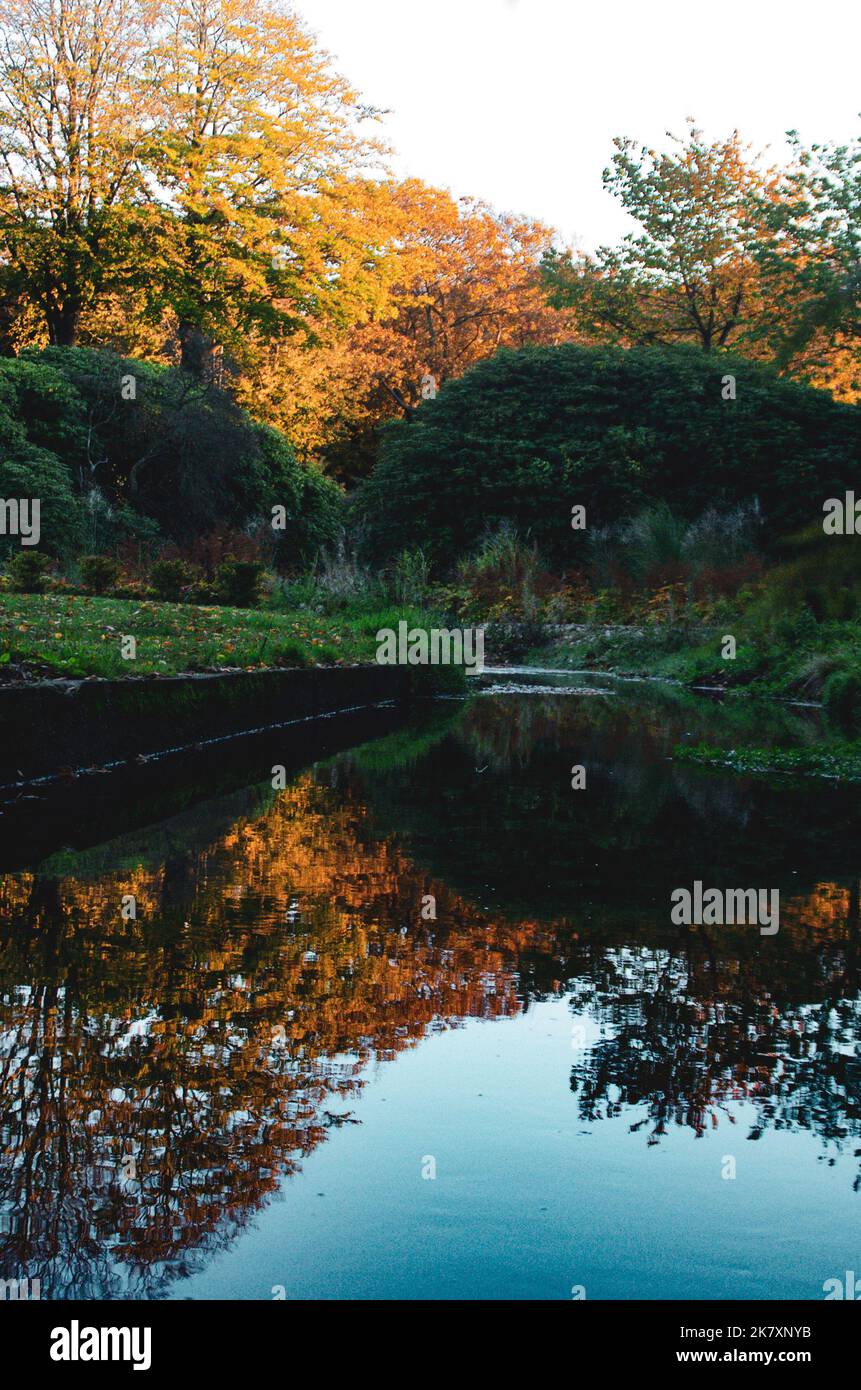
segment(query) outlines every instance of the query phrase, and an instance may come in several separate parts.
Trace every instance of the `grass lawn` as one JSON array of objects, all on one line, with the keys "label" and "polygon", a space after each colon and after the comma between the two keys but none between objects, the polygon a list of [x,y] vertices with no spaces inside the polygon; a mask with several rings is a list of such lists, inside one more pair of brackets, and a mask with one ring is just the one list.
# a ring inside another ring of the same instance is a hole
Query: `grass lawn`
[{"label": "grass lawn", "polygon": [[[58,594],[28,595],[0,593],[0,679],[7,681],[43,676],[114,677],[302,665],[344,665],[373,661],[376,649],[375,632],[392,615],[363,612],[335,617],[320,617],[306,611],[250,610]],[[123,636],[136,638],[136,659],[124,659],[120,648]]]}]

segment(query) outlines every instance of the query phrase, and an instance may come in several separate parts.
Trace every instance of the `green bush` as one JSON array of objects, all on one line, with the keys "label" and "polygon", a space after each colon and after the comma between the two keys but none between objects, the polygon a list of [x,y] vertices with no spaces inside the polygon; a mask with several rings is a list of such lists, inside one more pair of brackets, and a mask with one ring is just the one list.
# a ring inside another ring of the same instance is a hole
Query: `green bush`
[{"label": "green bush", "polygon": [[805,603],[791,608],[777,618],[774,627],[774,637],[780,645],[804,650],[816,641],[818,632],[818,625],[812,612]]},{"label": "green bush", "polygon": [[588,620],[597,623],[618,624],[623,623],[626,615],[623,603],[614,591],[601,589],[596,595],[588,610]]},{"label": "green bush", "polygon": [[214,585],[204,580],[196,580],[190,584],[183,594],[184,600],[190,604],[204,606],[216,605],[219,601],[218,594]]},{"label": "green bush", "polygon": [[86,591],[92,594],[100,595],[105,593],[116,585],[120,572],[119,564],[113,557],[102,555],[89,555],[81,558],[79,562],[83,586]]},{"label": "green bush", "polygon": [[[274,564],[279,572],[294,574],[314,564],[321,551],[335,543],[343,523],[343,495],[338,485],[315,468],[300,464],[288,439],[270,426],[256,425],[254,445],[258,456],[257,473],[265,500],[263,513],[272,507],[284,507],[284,513],[277,515],[278,526],[270,525]],[[265,519],[274,523],[277,518],[272,514]]]},{"label": "green bush", "polygon": [[157,597],[163,601],[179,602],[183,592],[191,583],[193,579],[192,571],[185,561],[178,559],[160,559],[152,565],[149,577],[151,585]]},{"label": "green bush", "polygon": [[263,564],[258,561],[229,560],[217,566],[216,577],[216,591],[220,602],[226,606],[245,608],[255,607],[259,604],[264,570]]},{"label": "green bush", "polygon": [[34,549],[22,549],[11,557],[8,562],[8,568],[12,589],[19,593],[41,593],[45,590],[51,565],[48,557]]},{"label": "green bush", "polygon": [[[7,499],[15,498],[40,499],[40,543],[49,554],[63,560],[70,558],[80,550],[82,542],[82,509],[79,499],[75,496],[68,469],[49,452],[27,446],[18,447],[8,442],[8,433],[0,416],[0,497]],[[17,536],[0,536],[0,555],[10,555],[19,547]],[[0,394],[4,381],[0,374]]]},{"label": "green bush", "polygon": [[306,573],[291,580],[280,579],[276,581],[268,598],[266,606],[275,612],[293,612],[297,610],[318,608],[322,611],[320,590],[314,576]]},{"label": "green bush", "polygon": [[[684,523],[693,523],[711,510],[724,515],[759,498],[757,534],[765,544],[821,515],[822,501],[851,487],[861,465],[861,407],[835,402],[829,394],[780,377],[767,366],[734,356],[679,348],[619,348],[567,345],[502,351],[446,384],[436,399],[423,402],[410,420],[392,422],[382,432],[378,465],[359,492],[357,507],[371,554],[387,558],[402,550],[406,540],[425,549],[439,571],[473,550],[484,532],[507,520],[556,567],[583,569],[588,559],[588,539],[593,528],[616,527],[665,502]],[[670,554],[682,541],[659,512],[647,530],[633,538],[644,553]],[[727,525],[702,526],[691,542],[695,554],[717,552]],[[721,397],[723,374],[736,374],[739,397],[729,406]],[[572,529],[572,507],[586,507],[586,529]],[[744,515],[735,526],[740,544],[746,543]]]},{"label": "green bush", "polygon": [[822,695],[825,708],[828,714],[845,727],[857,727],[861,722],[861,672],[850,669],[833,671],[825,682]]},{"label": "green bush", "polygon": [[[186,547],[193,538],[227,526],[243,529],[261,524],[283,570],[311,565],[322,546],[332,543],[341,522],[342,490],[317,469],[299,462],[287,437],[257,422],[227,393],[182,371],[91,348],[48,347],[24,350],[18,358],[0,358],[0,498],[40,498],[42,539],[49,553],[63,560],[85,552],[102,554],[133,543],[146,552],[165,536]],[[136,380],[135,404],[119,401],[119,380],[128,374]],[[274,506],[284,507],[282,529],[272,529]],[[0,536],[0,557],[13,547]]]}]

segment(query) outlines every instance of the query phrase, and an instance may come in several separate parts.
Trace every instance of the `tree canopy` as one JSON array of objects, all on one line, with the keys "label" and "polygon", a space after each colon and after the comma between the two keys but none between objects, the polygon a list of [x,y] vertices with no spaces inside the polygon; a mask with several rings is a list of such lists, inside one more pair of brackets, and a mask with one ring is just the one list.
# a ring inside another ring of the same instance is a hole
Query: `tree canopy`
[{"label": "tree canopy", "polygon": [[[33,412],[6,461],[23,468],[27,449],[42,449],[59,461],[75,502],[130,507],[165,530],[249,523],[271,492],[273,466],[283,489],[288,474],[328,536],[336,494],[321,474],[352,488],[374,471],[391,481],[394,460],[425,444],[430,427],[453,431],[444,445],[454,463],[441,489],[470,488],[478,436],[491,439],[504,416],[505,475],[495,459],[476,485],[485,505],[556,535],[542,498],[543,477],[594,484],[594,502],[648,490],[680,441],[673,487],[701,496],[694,469],[721,493],[731,491],[728,459],[749,459],[761,496],[808,444],[807,421],[829,411],[755,373],[752,360],[850,401],[861,398],[861,145],[805,144],[795,135],[787,168],[765,167],[738,134],[709,138],[694,124],[662,150],[619,136],[603,182],[636,224],[628,236],[587,256],[562,248],[552,227],[392,173],[374,124],[382,114],[355,91],[295,12],[279,0],[0,0],[0,356],[30,362],[14,376],[14,390]],[[702,414],[701,396],[726,371],[749,383],[730,411]],[[37,385],[49,369],[57,373],[55,407],[67,430],[61,441],[36,438],[48,397]],[[382,507],[367,527],[379,546],[394,499],[379,480],[363,493]],[[568,437],[574,379],[565,364],[576,362],[589,394]],[[591,344],[594,353],[511,358],[511,350]],[[688,358],[661,355],[679,345],[716,359],[706,380]],[[125,362],[141,387],[131,410],[116,389]],[[466,496],[457,520],[443,520],[437,536],[474,529]],[[626,369],[601,346],[656,350],[653,360],[634,352]],[[687,391],[700,434],[683,430]],[[501,353],[487,376],[463,377]],[[483,381],[495,383],[493,399],[473,395]],[[381,444],[380,427],[401,420]],[[653,403],[670,403],[663,421]]]}]

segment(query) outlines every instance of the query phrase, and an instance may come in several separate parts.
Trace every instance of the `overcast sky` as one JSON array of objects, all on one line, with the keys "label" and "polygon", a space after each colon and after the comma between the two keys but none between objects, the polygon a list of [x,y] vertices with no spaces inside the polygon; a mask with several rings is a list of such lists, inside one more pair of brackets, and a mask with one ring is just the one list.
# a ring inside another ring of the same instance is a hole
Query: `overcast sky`
[{"label": "overcast sky", "polygon": [[630,224],[600,183],[617,133],[651,144],[665,144],[665,132],[682,133],[691,114],[710,137],[724,136],[735,127],[757,148],[769,146],[773,157],[784,154],[783,132],[795,126],[807,140],[847,139],[861,133],[861,3],[857,0],[660,0],[420,0],[295,0],[295,7],[337,60],[335,66],[372,104],[392,109],[384,131],[397,152],[395,171],[486,200],[499,209],[536,215],[585,248],[616,239]]}]

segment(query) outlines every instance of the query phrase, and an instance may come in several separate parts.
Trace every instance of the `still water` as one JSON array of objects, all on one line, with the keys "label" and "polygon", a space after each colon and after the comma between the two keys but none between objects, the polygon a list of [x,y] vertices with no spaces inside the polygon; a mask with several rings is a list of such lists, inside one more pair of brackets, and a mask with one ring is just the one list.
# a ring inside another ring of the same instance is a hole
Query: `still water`
[{"label": "still water", "polygon": [[[861,1267],[861,1052],[859,1048],[859,790],[708,773],[672,760],[672,747],[688,739],[816,740],[813,713],[716,703],[656,686],[511,672],[489,676],[469,703],[440,702],[418,723],[316,763],[271,789],[272,749],[238,790],[200,800],[156,823],[143,803],[122,836],[83,848],[58,850],[3,875],[0,900],[0,1274],[41,1280],[42,1298],[590,1298],[822,1298],[824,1282]],[[672,926],[669,893],[698,879],[711,886],[780,889],[780,929]],[[572,791],[572,765],[586,768],[586,788]]]}]

